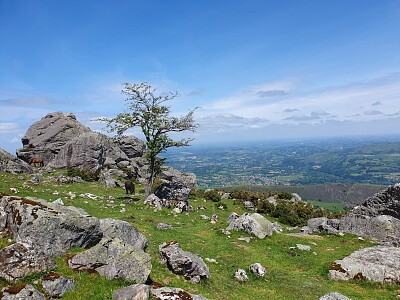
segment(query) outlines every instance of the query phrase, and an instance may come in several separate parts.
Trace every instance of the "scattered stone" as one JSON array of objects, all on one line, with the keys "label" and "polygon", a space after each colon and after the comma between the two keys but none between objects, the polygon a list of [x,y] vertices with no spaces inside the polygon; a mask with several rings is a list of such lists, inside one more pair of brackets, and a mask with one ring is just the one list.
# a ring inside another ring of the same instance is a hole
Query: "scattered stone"
[{"label": "scattered stone", "polygon": [[266,273],[266,269],[259,263],[255,263],[251,265],[250,264],[249,268],[252,273],[259,277],[264,277],[264,276]]},{"label": "scattered stone", "polygon": [[23,300],[27,299],[32,300],[46,300],[46,297],[44,295],[31,285],[22,284],[20,285],[15,287],[9,287],[3,288],[0,294],[1,295],[2,295],[1,299],[4,300]]},{"label": "scattered stone", "polygon": [[216,259],[210,258],[205,258],[205,260],[211,263],[217,263]]},{"label": "scattered stone", "polygon": [[170,230],[174,228],[171,226],[171,225],[163,223],[158,223],[157,225],[157,229],[162,230]]},{"label": "scattered stone", "polygon": [[250,243],[251,239],[251,237],[239,237],[238,240],[248,242],[246,243]]},{"label": "scattered stone", "polygon": [[71,290],[75,289],[75,283],[72,279],[58,275],[59,274],[50,274],[50,276],[45,277],[42,282],[42,286],[51,297],[60,298],[67,292]]},{"label": "scattered stone", "polygon": [[95,195],[90,193],[84,193],[86,194],[80,194],[79,196],[84,198],[88,198],[90,199],[95,200],[99,197]]},{"label": "scattered stone", "polygon": [[321,300],[351,300],[351,299],[339,293],[335,292],[324,295],[318,299]]},{"label": "scattered stone", "polygon": [[179,275],[183,275],[185,279],[190,280],[195,283],[199,283],[201,279],[206,279],[210,278],[210,274],[209,270],[207,266],[204,262],[202,258],[190,252],[181,249],[178,242],[170,242],[168,243],[164,243],[159,246],[159,250],[161,262],[166,264],[169,269],[174,273]]},{"label": "scattered stone", "polygon": [[231,233],[231,232],[225,229],[221,229],[221,232],[225,235],[230,235]]},{"label": "scattered stone", "polygon": [[213,214],[211,217],[211,221],[210,222],[215,224],[218,220],[218,215],[217,214]]},{"label": "scattered stone", "polygon": [[359,250],[344,258],[345,259],[335,261],[331,266],[329,272],[330,278],[338,280],[363,279],[375,282],[381,282],[400,283],[400,248],[394,247],[377,246],[373,247],[365,248]]},{"label": "scattered stone", "polygon": [[142,284],[136,284],[123,288],[119,289],[115,291],[114,292],[112,296],[112,300],[148,300],[149,298],[150,292],[150,288],[148,285]]},{"label": "scattered stone", "polygon": [[64,205],[64,203],[61,198],[56,199],[54,202],[53,200],[53,204],[62,205]]},{"label": "scattered stone", "polygon": [[15,194],[18,193],[20,193],[18,192],[20,191],[15,188],[10,188],[10,192],[15,193]]},{"label": "scattered stone", "polygon": [[254,204],[250,201],[244,201],[243,205],[245,206],[243,207],[249,210],[253,210],[254,212],[255,208]]},{"label": "scattered stone", "polygon": [[305,251],[311,251],[311,247],[309,245],[297,244],[296,243],[296,247],[300,250]]},{"label": "scattered stone", "polygon": [[210,220],[210,217],[209,217],[205,215],[200,215],[200,218],[204,220]]},{"label": "scattered stone", "polygon": [[235,279],[240,282],[244,282],[248,281],[248,277],[245,271],[246,270],[240,269],[239,269],[235,272],[234,277]]}]

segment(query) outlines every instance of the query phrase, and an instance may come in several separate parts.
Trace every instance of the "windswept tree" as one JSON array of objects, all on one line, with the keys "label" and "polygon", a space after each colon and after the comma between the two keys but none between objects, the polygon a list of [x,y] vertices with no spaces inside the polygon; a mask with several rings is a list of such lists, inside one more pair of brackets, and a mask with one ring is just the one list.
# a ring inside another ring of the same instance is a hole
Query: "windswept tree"
[{"label": "windswept tree", "polygon": [[175,140],[170,137],[170,134],[175,132],[194,131],[197,126],[194,121],[193,115],[196,108],[189,111],[184,117],[175,117],[171,116],[170,107],[164,104],[180,95],[176,91],[158,95],[155,88],[145,82],[143,83],[125,83],[121,93],[126,95],[126,104],[127,110],[113,118],[100,118],[99,120],[107,123],[108,132],[115,132],[117,138],[122,137],[126,130],[135,127],[140,127],[145,138],[146,150],[145,156],[149,164],[145,186],[145,198],[149,195],[153,186],[155,178],[162,170],[164,160],[156,156],[171,147],[181,147],[189,145],[193,138],[187,138],[179,140]]}]

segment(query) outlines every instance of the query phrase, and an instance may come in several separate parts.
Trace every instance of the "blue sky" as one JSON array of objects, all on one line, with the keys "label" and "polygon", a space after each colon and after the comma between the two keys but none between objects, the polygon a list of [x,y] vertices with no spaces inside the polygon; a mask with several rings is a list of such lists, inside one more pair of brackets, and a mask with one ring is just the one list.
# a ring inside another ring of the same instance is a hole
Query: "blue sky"
[{"label": "blue sky", "polygon": [[[91,119],[102,116],[110,117],[124,110],[124,98],[120,91],[122,82],[148,82],[161,91],[177,90],[182,95],[171,103],[174,114],[180,115],[197,106],[196,119],[200,126],[194,135],[197,143],[332,136],[399,134],[400,122],[400,0],[270,1],[244,0],[182,1],[102,1],[0,0],[0,146],[13,154],[22,145],[20,140],[31,124],[53,111],[73,112],[80,121],[94,130],[104,127]],[[139,131],[131,131],[140,137]]]}]

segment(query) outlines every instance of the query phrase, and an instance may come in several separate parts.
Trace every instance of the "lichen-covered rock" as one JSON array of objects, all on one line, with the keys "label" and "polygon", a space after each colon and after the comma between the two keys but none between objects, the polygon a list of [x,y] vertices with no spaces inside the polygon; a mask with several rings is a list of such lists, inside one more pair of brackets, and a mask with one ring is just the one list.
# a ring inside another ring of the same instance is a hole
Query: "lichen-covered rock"
[{"label": "lichen-covered rock", "polygon": [[54,298],[60,298],[67,292],[75,289],[75,282],[71,279],[54,273],[45,277],[42,281],[42,285],[47,294]]},{"label": "lichen-covered rock", "polygon": [[56,266],[54,259],[52,257],[44,255],[35,251],[32,246],[22,243],[15,243],[0,250],[0,277],[10,282],[14,282],[24,277],[32,274],[54,269]]},{"label": "lichen-covered rock", "polygon": [[179,288],[163,287],[155,289],[151,289],[151,294],[153,298],[153,299],[158,300],[208,300],[208,299],[200,295],[198,295],[190,294]]},{"label": "lichen-covered rock", "polygon": [[0,200],[0,207],[5,213],[7,217],[6,226],[17,242],[28,244],[38,252],[48,256],[58,256],[64,254],[73,247],[87,247],[95,244],[100,241],[102,234],[99,228],[99,220],[90,216],[82,209],[70,206],[68,207],[47,202],[41,199],[35,199],[4,196]]},{"label": "lichen-covered rock", "polygon": [[100,230],[103,234],[103,238],[119,238],[122,242],[127,243],[138,249],[143,250],[147,249],[147,240],[145,236],[139,232],[136,228],[125,221],[107,218],[99,220],[100,224]]},{"label": "lichen-covered rock", "polygon": [[161,184],[157,189],[155,193],[155,195],[161,199],[171,200],[175,200],[183,202],[187,202],[188,197],[191,190],[188,186],[181,182],[175,181],[171,182],[169,182]]},{"label": "lichen-covered rock", "polygon": [[6,151],[0,148],[0,171],[4,172],[8,172],[13,174],[22,173],[31,174],[33,173],[33,169],[24,161],[12,155]]},{"label": "lichen-covered rock", "polygon": [[335,261],[331,266],[329,272],[330,279],[342,280],[356,279],[363,279],[375,282],[383,282],[400,283],[400,248],[394,247],[377,246],[366,248],[356,251],[344,259]]},{"label": "lichen-covered rock", "polygon": [[272,222],[268,221],[265,217],[257,213],[249,214],[245,213],[235,220],[234,218],[227,228],[228,231],[233,230],[237,231],[242,230],[259,238],[262,239],[273,234],[274,230],[274,226]]},{"label": "lichen-covered rock", "polygon": [[10,287],[3,288],[0,294],[2,300],[23,300],[27,299],[32,300],[46,300],[46,297],[44,295],[31,285],[30,285],[23,284],[18,286]]},{"label": "lichen-covered rock", "polygon": [[351,299],[339,293],[335,292],[324,295],[318,299],[321,300],[351,300]]},{"label": "lichen-covered rock", "polygon": [[120,278],[137,283],[142,283],[146,282],[152,268],[150,256],[142,250],[129,244],[124,242],[118,238],[104,238],[96,245],[91,248],[72,257],[68,262],[69,266],[73,269],[80,270],[92,270],[109,279],[115,279]]},{"label": "lichen-covered rock", "polygon": [[159,246],[159,250],[161,262],[165,263],[172,272],[176,274],[183,275],[186,279],[190,280],[195,283],[198,283],[202,279],[210,278],[210,274],[209,270],[207,266],[204,262],[202,258],[190,252],[182,250],[177,242],[170,242],[168,243],[164,243]]},{"label": "lichen-covered rock", "polygon": [[150,295],[150,286],[143,284],[135,284],[117,290],[115,291],[114,292],[112,296],[112,300],[148,300]]}]

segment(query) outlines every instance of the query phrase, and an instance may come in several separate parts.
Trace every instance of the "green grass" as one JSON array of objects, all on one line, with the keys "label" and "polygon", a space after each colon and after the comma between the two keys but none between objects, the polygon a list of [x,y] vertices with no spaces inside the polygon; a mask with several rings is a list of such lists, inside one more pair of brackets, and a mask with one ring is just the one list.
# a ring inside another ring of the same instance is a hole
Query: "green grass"
[{"label": "green grass", "polygon": [[310,200],[307,200],[307,202],[311,204],[316,208],[323,208],[326,210],[333,212],[342,212],[346,210],[343,204],[342,203],[332,202],[326,202]]},{"label": "green grass", "polygon": [[[191,293],[200,294],[211,299],[283,299],[287,300],[316,299],[329,292],[337,291],[353,299],[396,299],[399,285],[375,284],[359,281],[344,282],[328,280],[328,267],[335,260],[343,258],[359,248],[372,245],[369,241],[359,242],[355,236],[347,235],[342,237],[325,235],[315,238],[294,237],[284,234],[275,234],[262,240],[253,239],[249,244],[236,238],[249,235],[241,232],[234,232],[228,237],[221,233],[221,229],[227,226],[226,219],[231,212],[243,213],[244,209],[228,200],[221,201],[229,207],[224,211],[219,210],[214,202],[206,202],[199,198],[190,198],[190,204],[195,208],[205,205],[206,209],[173,216],[167,208],[155,213],[152,208],[143,205],[143,200],[138,196],[127,196],[122,188],[106,189],[101,183],[76,183],[63,185],[47,180],[37,186],[21,187],[28,177],[21,179],[15,175],[0,173],[0,192],[10,194],[10,187],[18,188],[19,192],[16,196],[33,196],[53,201],[60,197],[66,205],[72,205],[83,208],[91,215],[101,218],[114,218],[128,221],[147,237],[149,245],[147,251],[152,256],[152,266],[151,279],[163,285],[182,288]],[[159,263],[158,247],[162,242],[177,240],[183,249],[197,254],[204,258],[215,258],[217,263],[206,262],[211,272],[211,278],[197,285],[184,280],[182,276],[173,275],[164,265]],[[68,267],[66,257],[59,257],[56,272],[75,279],[77,284],[75,291],[67,293],[62,299],[110,299],[113,291],[130,283],[120,280],[107,280],[97,274],[71,271]],[[249,271],[247,266],[258,261],[267,268],[267,275],[263,278],[257,278],[248,272],[249,282],[241,283],[234,280],[233,274],[239,267]],[[298,255],[293,257],[287,253],[297,243],[310,245],[317,255],[299,250],[294,250]],[[218,214],[220,220],[214,225],[200,218],[201,214],[209,215]],[[24,278],[21,282],[31,283],[40,288],[38,281],[45,273]],[[155,229],[158,222],[171,224],[175,229],[163,231]],[[84,193],[92,193],[99,197],[95,200],[79,197]],[[0,240],[0,248],[7,246],[10,242],[7,237]],[[68,192],[72,192],[78,196],[72,200],[68,196]],[[1,281],[0,287],[8,286],[7,282]],[[122,207],[127,210],[123,213],[119,212]],[[143,192],[143,188],[139,186],[139,194]],[[82,251],[82,249],[74,249],[70,252]],[[109,199],[110,195],[114,198],[113,203]],[[56,190],[59,195],[53,195]]]}]

